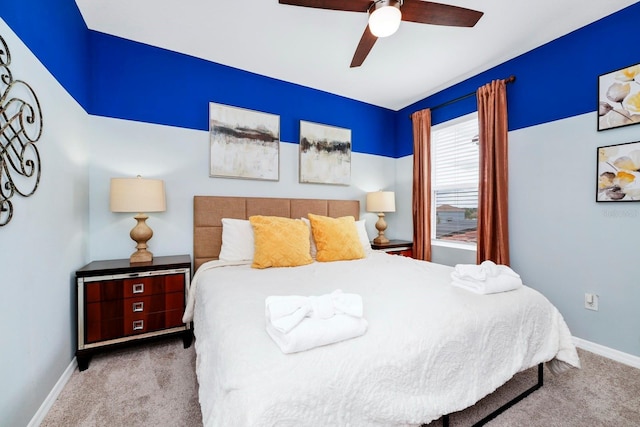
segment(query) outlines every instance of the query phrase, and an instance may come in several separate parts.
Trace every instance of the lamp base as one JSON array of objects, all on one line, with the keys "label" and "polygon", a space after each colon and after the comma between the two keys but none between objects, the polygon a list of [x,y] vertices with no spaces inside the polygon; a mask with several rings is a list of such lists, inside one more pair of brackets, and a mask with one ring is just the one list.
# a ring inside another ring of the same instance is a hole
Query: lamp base
[{"label": "lamp base", "polygon": [[130,264],[143,263],[147,263],[152,261],[153,259],[153,254],[145,249],[139,249],[130,256]]},{"label": "lamp base", "polygon": [[390,241],[389,239],[382,235],[381,237],[380,235],[373,239],[373,243],[378,245],[385,244],[389,243]]},{"label": "lamp base", "polygon": [[387,225],[384,219],[384,213],[378,213],[378,220],[375,225],[375,226],[378,231],[378,236],[372,240],[376,244],[384,244],[389,243],[389,239],[384,235]]},{"label": "lamp base", "polygon": [[131,239],[137,243],[136,247],[137,251],[130,256],[130,264],[138,263],[151,262],[153,259],[153,254],[147,250],[147,241],[151,239],[153,235],[153,231],[151,229],[146,223],[148,216],[142,213],[140,213],[134,217],[137,221],[136,226],[131,230],[130,235]]}]

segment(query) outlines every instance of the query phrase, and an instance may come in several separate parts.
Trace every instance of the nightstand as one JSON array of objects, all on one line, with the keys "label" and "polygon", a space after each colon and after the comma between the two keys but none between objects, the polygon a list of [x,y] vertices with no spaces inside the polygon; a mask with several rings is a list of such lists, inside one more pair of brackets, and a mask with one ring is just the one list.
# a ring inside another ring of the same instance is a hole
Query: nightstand
[{"label": "nightstand", "polygon": [[183,324],[182,319],[191,279],[191,259],[189,255],[156,257],[150,262],[130,264],[129,259],[94,261],[76,271],[77,297],[77,332],[78,346],[76,357],[80,371],[87,369],[92,355],[99,351],[154,337],[174,335],[183,335],[184,349],[190,346],[193,338],[191,324]]},{"label": "nightstand", "polygon": [[379,250],[395,255],[400,255],[408,257],[413,257],[413,241],[395,240],[391,240],[387,243],[383,244],[370,243],[373,250]]}]

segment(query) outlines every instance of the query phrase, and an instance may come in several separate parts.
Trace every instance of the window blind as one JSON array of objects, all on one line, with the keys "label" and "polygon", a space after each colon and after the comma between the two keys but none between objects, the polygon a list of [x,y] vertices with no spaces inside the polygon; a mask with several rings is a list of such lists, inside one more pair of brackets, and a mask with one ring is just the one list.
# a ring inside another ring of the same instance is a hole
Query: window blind
[{"label": "window blind", "polygon": [[436,205],[449,204],[460,208],[468,207],[473,208],[477,207],[477,198],[479,167],[478,148],[477,141],[478,129],[477,118],[473,119],[434,131],[432,135],[433,147],[432,169],[433,173],[432,190],[436,191]]},{"label": "window blind", "polygon": [[475,114],[473,118],[436,129],[432,133],[432,199],[435,209],[432,209],[432,238],[469,243],[476,243],[478,192],[479,164],[478,129],[477,116]]}]

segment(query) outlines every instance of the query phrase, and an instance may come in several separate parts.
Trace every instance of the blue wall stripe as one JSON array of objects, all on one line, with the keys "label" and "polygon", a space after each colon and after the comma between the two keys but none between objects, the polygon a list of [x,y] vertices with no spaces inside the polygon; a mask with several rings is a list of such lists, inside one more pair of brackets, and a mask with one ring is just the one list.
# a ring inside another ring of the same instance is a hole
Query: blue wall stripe
[{"label": "blue wall stripe", "polygon": [[[516,130],[597,110],[597,79],[599,75],[640,62],[639,50],[635,45],[634,33],[640,22],[640,1],[620,11],[479,74],[400,110],[397,117],[398,125],[396,158],[413,153],[410,113],[435,105],[474,91],[479,87],[493,80],[515,75],[517,79],[515,83],[508,86],[508,98],[509,130]],[[431,119],[434,125],[477,110],[475,96],[468,99],[434,111]],[[594,116],[594,129],[596,129],[596,117]]]},{"label": "blue wall stripe", "polygon": [[8,1],[3,0],[0,9],[0,16],[13,30],[56,79],[80,105],[87,109],[89,92],[87,67],[89,47],[88,38],[88,29],[74,1],[70,0],[30,0]]},{"label": "blue wall stripe", "polygon": [[394,157],[395,111],[291,83],[263,76],[167,50],[97,32],[91,31],[92,94],[90,106],[91,114],[208,131],[208,103],[213,102],[280,115],[282,141],[297,143],[299,139],[299,119],[352,129],[352,151]]},{"label": "blue wall stripe", "polygon": [[[516,74],[517,82],[508,88],[509,130],[515,130],[596,110],[597,75],[640,62],[633,36],[640,18],[640,2],[415,103],[396,112],[369,104],[162,49],[88,30],[73,0],[25,0],[2,6],[2,17],[72,96],[91,114],[203,130],[208,128],[208,105],[210,101],[281,115],[281,140],[298,143],[299,119],[352,129],[353,151],[397,158],[412,154],[411,112],[435,105],[473,91],[489,81]],[[471,98],[433,112],[434,125],[476,110],[475,98]]]}]

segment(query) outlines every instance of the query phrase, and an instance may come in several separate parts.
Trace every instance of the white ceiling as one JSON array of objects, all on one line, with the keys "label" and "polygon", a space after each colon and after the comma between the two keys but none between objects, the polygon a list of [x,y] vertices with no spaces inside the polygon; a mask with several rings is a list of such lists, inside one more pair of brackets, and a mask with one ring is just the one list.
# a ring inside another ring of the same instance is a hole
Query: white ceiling
[{"label": "white ceiling", "polygon": [[75,0],[88,27],[93,30],[183,53],[211,61],[392,109],[397,110],[423,98],[632,4],[638,0],[531,0],[514,2],[510,0],[446,0],[441,2],[482,11],[484,15],[474,28],[458,28],[403,22],[395,35],[377,41],[361,68],[349,68],[350,62],[367,22],[366,13],[335,11],[281,5],[275,0]]}]

